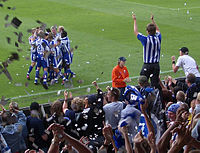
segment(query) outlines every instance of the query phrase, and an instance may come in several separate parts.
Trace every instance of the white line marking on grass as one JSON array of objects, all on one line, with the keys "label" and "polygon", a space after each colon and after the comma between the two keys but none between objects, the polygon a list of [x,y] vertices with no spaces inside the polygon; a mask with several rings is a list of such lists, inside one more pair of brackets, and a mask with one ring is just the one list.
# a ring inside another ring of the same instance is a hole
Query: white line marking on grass
[{"label": "white line marking on grass", "polygon": [[[130,2],[133,3],[134,3],[134,4],[148,7],[152,7],[162,9],[167,9],[171,10],[176,11],[178,10],[178,8],[171,8],[159,6],[156,5],[146,4],[134,2]],[[189,7],[179,8],[180,9],[179,10],[183,10],[190,9],[188,10],[195,9],[199,9],[200,7],[199,6],[197,7]]]},{"label": "white line marking on grass", "polygon": [[135,2],[131,2],[131,3],[135,3],[134,4],[148,7],[152,7],[162,9],[174,9],[172,8],[162,7],[160,6],[148,4],[139,3]]},{"label": "white line marking on grass", "polygon": [[[187,7],[183,8],[179,8],[179,11],[180,10],[187,10],[196,9],[200,9],[200,7]],[[168,8],[171,10],[177,11],[178,9],[178,8]]]},{"label": "white line marking on grass", "polygon": [[[58,92],[59,90],[55,90],[53,91],[52,91],[37,93],[28,95],[24,95],[10,98],[12,100],[16,99],[29,97],[41,95],[49,94]],[[87,88],[93,86],[91,83],[90,85],[88,85],[77,87],[66,89],[64,89],[60,90],[61,91],[70,90],[74,90]],[[100,85],[111,83],[113,82],[111,81],[107,81],[98,83]],[[173,70],[168,70],[170,71],[164,71],[162,72],[161,70],[160,74],[163,74],[173,72]],[[134,76],[136,77],[129,77],[132,79],[136,79],[140,77],[138,76]]]}]

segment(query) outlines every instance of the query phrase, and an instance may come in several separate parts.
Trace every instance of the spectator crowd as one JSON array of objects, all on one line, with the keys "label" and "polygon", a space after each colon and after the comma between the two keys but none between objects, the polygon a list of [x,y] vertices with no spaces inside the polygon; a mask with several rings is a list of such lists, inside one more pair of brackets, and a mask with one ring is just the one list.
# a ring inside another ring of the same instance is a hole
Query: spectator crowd
[{"label": "spectator crowd", "polygon": [[[90,152],[127,152],[131,153],[154,152],[166,153],[189,152],[193,152],[200,148],[200,99],[199,84],[195,83],[195,75],[189,74],[186,78],[187,84],[180,80],[173,79],[169,75],[164,82],[159,81],[163,92],[163,102],[161,99],[158,89],[151,88],[146,76],[140,76],[138,80],[138,87],[128,85],[125,90],[124,97],[124,101],[119,101],[120,93],[119,89],[112,87],[107,87],[107,91],[103,92],[98,86],[96,82],[93,83],[97,90],[97,94],[90,95],[83,98],[77,97],[73,98],[72,93],[64,91],[64,101],[58,100],[51,104],[50,113],[46,113],[42,104],[41,106],[36,102],[32,102],[30,106],[30,114],[26,116],[15,101],[9,104],[9,110],[6,110],[1,104],[1,121],[0,132],[1,130],[0,148],[2,152],[11,152],[15,153],[20,152],[47,152],[51,153],[58,152],[79,152],[83,153]],[[191,90],[189,84],[196,84],[196,88]]]}]

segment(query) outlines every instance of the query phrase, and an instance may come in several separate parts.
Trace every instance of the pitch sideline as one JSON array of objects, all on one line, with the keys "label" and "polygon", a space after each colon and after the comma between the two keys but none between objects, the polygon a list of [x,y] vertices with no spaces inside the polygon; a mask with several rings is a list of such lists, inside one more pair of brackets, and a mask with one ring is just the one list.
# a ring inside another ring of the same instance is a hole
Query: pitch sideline
[{"label": "pitch sideline", "polygon": [[[66,89],[61,89],[63,90],[57,90],[45,92],[38,93],[25,95],[15,97],[9,98],[7,98],[13,100],[16,99],[23,98],[35,96],[48,94],[55,93],[59,91],[65,91]],[[89,85],[81,86],[67,89],[67,90],[71,90],[82,89],[94,86],[91,84]],[[100,85],[105,84],[112,83],[112,81],[107,81],[98,83]],[[163,74],[173,72],[173,70],[168,70],[170,71],[164,71],[162,72],[161,70],[160,74]],[[136,79],[140,76],[136,76],[134,77],[129,77],[132,79]],[[180,71],[183,69],[179,70]]]},{"label": "pitch sideline", "polygon": [[[133,3],[134,3],[134,4],[143,6],[148,7],[152,7],[162,9],[168,10],[177,11],[178,9],[178,8],[172,8],[159,6],[156,5],[146,4],[134,2],[130,2]],[[196,9],[200,8],[199,6],[195,7],[188,7],[180,8],[179,7],[179,10],[192,9]]]}]

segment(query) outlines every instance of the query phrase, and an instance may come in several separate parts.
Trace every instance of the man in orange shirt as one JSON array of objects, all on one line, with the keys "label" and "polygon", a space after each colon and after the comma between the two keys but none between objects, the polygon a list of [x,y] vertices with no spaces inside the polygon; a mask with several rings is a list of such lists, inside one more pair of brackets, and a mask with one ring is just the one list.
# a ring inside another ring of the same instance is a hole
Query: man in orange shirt
[{"label": "man in orange shirt", "polygon": [[126,83],[131,82],[131,78],[130,80],[129,75],[126,65],[125,67],[126,58],[124,57],[120,57],[118,60],[118,65],[113,68],[112,73],[112,87],[115,87],[119,89],[120,91],[120,96],[119,100],[122,101],[124,100],[123,96],[126,85]]}]

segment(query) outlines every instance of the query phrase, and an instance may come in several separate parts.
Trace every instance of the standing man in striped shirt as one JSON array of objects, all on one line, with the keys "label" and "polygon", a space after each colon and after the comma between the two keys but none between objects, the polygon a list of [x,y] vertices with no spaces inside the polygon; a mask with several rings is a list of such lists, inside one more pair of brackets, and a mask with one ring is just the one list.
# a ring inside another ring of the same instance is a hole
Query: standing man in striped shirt
[{"label": "standing man in striped shirt", "polygon": [[159,88],[159,80],[160,68],[159,63],[160,59],[161,41],[161,34],[159,29],[154,20],[154,16],[152,15],[151,17],[152,23],[149,23],[146,28],[146,29],[148,36],[145,36],[138,32],[137,24],[136,21],[136,17],[134,13],[132,16],[134,23],[134,33],[141,42],[143,46],[143,59],[144,63],[142,69],[140,73],[140,75],[144,75],[149,79],[150,77],[151,82],[151,86],[156,87],[154,88]]}]

